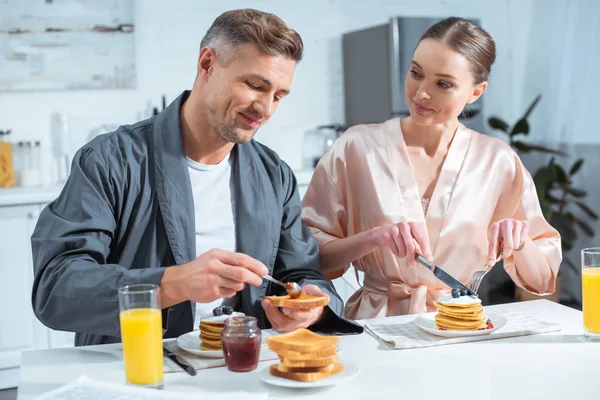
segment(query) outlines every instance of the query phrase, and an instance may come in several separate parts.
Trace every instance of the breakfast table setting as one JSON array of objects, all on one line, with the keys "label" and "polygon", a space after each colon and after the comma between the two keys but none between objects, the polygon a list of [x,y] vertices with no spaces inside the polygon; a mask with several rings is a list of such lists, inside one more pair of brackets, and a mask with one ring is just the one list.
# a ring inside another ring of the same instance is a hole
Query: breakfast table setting
[{"label": "breakfast table setting", "polygon": [[[342,335],[323,335],[304,328],[285,333],[258,327],[256,318],[239,313],[225,305],[213,309],[213,315],[200,320],[199,328],[173,339],[163,339],[158,287],[154,285],[132,285],[119,288],[119,311],[122,343],[22,352],[18,399],[58,400],[83,398],[93,400],[118,399],[317,399],[327,397],[346,400],[389,396],[420,399],[458,398],[485,399],[596,399],[600,394],[600,248],[582,250],[583,312],[545,299],[484,306],[476,293],[480,279],[465,286],[436,265],[423,259],[417,260],[453,290],[436,300],[437,312],[367,319],[355,321],[364,328],[362,334]],[[287,295],[268,298],[279,307],[308,309],[324,305],[322,298],[306,295],[296,285],[274,281],[287,287]]]},{"label": "breakfast table setting", "polygon": [[[23,352],[18,399],[51,398],[127,398],[286,399],[314,399],[326,397],[347,399],[376,398],[379,394],[425,399],[443,398],[512,399],[593,399],[600,393],[600,345],[587,341],[583,336],[582,315],[580,311],[546,300],[537,300],[485,307],[486,312],[507,316],[505,325],[481,340],[482,336],[470,337],[476,341],[461,342],[469,337],[454,338],[436,337],[415,325],[418,314],[357,321],[367,329],[361,335],[339,336],[338,350],[341,361],[359,369],[352,374],[330,385],[323,379],[322,386],[286,387],[276,382],[265,382],[269,366],[277,361],[276,355],[263,346],[258,366],[253,371],[242,373],[228,371],[223,358],[205,358],[183,350],[177,344],[177,339],[164,340],[165,347],[181,355],[197,369],[195,377],[190,375],[165,357],[164,389],[138,389],[125,385],[125,379],[122,344],[115,344]],[[78,385],[90,392],[78,397],[53,397],[52,392]],[[123,388],[133,390],[122,397],[102,397],[102,391],[120,393]]]}]

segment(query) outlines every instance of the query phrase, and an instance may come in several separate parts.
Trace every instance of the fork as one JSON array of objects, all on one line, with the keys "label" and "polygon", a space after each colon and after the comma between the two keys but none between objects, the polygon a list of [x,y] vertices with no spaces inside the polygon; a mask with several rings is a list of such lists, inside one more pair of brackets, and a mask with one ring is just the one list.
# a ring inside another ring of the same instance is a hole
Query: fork
[{"label": "fork", "polygon": [[497,258],[492,266],[487,266],[482,270],[475,271],[472,275],[470,281],[468,288],[472,291],[477,294],[481,283],[483,278],[493,267],[497,263],[502,259],[503,249],[502,245],[499,250]]}]

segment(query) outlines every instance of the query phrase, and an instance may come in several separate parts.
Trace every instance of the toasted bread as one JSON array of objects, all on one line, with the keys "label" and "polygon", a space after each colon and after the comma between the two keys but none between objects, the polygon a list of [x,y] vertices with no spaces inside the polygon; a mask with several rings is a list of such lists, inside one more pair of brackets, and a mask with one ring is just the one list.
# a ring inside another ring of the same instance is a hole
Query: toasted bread
[{"label": "toasted bread", "polygon": [[290,367],[282,363],[278,364],[278,369],[280,372],[289,373],[299,372],[304,373],[327,372],[331,371],[334,367],[336,365],[332,363],[322,367]]},{"label": "toasted bread", "polygon": [[307,294],[303,292],[298,298],[292,298],[288,295],[282,296],[265,296],[266,299],[270,300],[272,304],[276,307],[283,307],[293,309],[306,310],[310,310],[318,307],[322,307],[327,305],[329,301],[327,296],[315,296]]},{"label": "toasted bread", "polygon": [[337,344],[340,339],[336,336],[323,336],[306,329],[299,329],[291,332],[279,335],[271,336],[267,337],[267,344],[270,349],[275,352],[284,351],[291,351],[303,353],[315,352]]},{"label": "toasted bread", "polygon": [[311,368],[322,367],[339,362],[341,360],[337,354],[336,355],[308,360],[297,361],[285,359],[281,359],[281,363],[286,365],[287,367],[302,368]]},{"label": "toasted bread", "polygon": [[331,356],[337,354],[337,347],[333,345],[313,352],[308,352],[306,353],[288,350],[284,349],[277,351],[277,355],[281,358],[284,358],[291,361],[299,361],[308,360],[325,357]]},{"label": "toasted bread", "polygon": [[341,363],[336,363],[331,370],[324,372],[283,372],[279,370],[279,364],[275,364],[270,366],[270,371],[271,375],[287,379],[304,382],[311,382],[319,380],[330,376],[343,371],[344,367]]}]

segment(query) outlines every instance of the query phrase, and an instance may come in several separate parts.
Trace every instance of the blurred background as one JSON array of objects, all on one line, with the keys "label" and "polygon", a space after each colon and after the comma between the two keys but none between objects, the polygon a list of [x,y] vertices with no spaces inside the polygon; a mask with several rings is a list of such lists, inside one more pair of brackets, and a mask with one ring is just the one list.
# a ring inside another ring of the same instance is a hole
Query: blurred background
[{"label": "blurred background", "polygon": [[[0,0],[0,188],[0,296],[3,321],[20,321],[33,329],[31,334],[0,329],[0,388],[9,387],[15,378],[21,349],[72,345],[70,336],[41,327],[31,313],[30,296],[32,273],[29,237],[41,209],[59,194],[74,152],[96,135],[153,116],[194,82],[200,40],[214,19],[225,10],[250,7],[274,13],[302,35],[306,54],[297,69],[291,92],[256,139],[274,149],[296,172],[303,192],[310,179],[312,167],[346,127],[357,123],[380,122],[406,113],[402,83],[415,45],[423,32],[440,18],[457,16],[475,19],[496,41],[497,56],[485,95],[468,112],[464,124],[478,131],[504,139],[517,150],[535,179],[545,216],[562,233],[565,255],[557,293],[549,299],[577,308],[581,307],[580,249],[600,244],[595,235],[600,229],[597,213],[600,202],[600,185],[594,173],[600,168],[600,129],[597,121],[600,87],[600,2],[593,0],[315,0],[292,2],[268,0],[215,2],[190,0]],[[485,304],[528,299],[532,296],[517,290],[499,265],[481,285]],[[358,286],[352,273],[335,284],[345,298]]]}]

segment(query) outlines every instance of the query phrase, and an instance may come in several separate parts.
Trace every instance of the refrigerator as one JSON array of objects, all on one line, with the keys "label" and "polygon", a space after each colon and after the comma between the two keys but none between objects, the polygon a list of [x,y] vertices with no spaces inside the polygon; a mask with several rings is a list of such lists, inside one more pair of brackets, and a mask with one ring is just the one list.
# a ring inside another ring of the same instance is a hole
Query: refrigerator
[{"label": "refrigerator", "polygon": [[[404,81],[410,67],[412,56],[420,38],[430,26],[441,20],[441,18],[419,17],[392,17],[388,23],[344,34],[342,38],[343,50],[343,59],[345,110],[345,120],[346,126],[369,123],[379,123],[395,117],[403,118],[410,114],[405,99]],[[466,126],[481,133],[486,131],[482,112],[484,95],[474,103],[468,106],[460,120]]]}]

